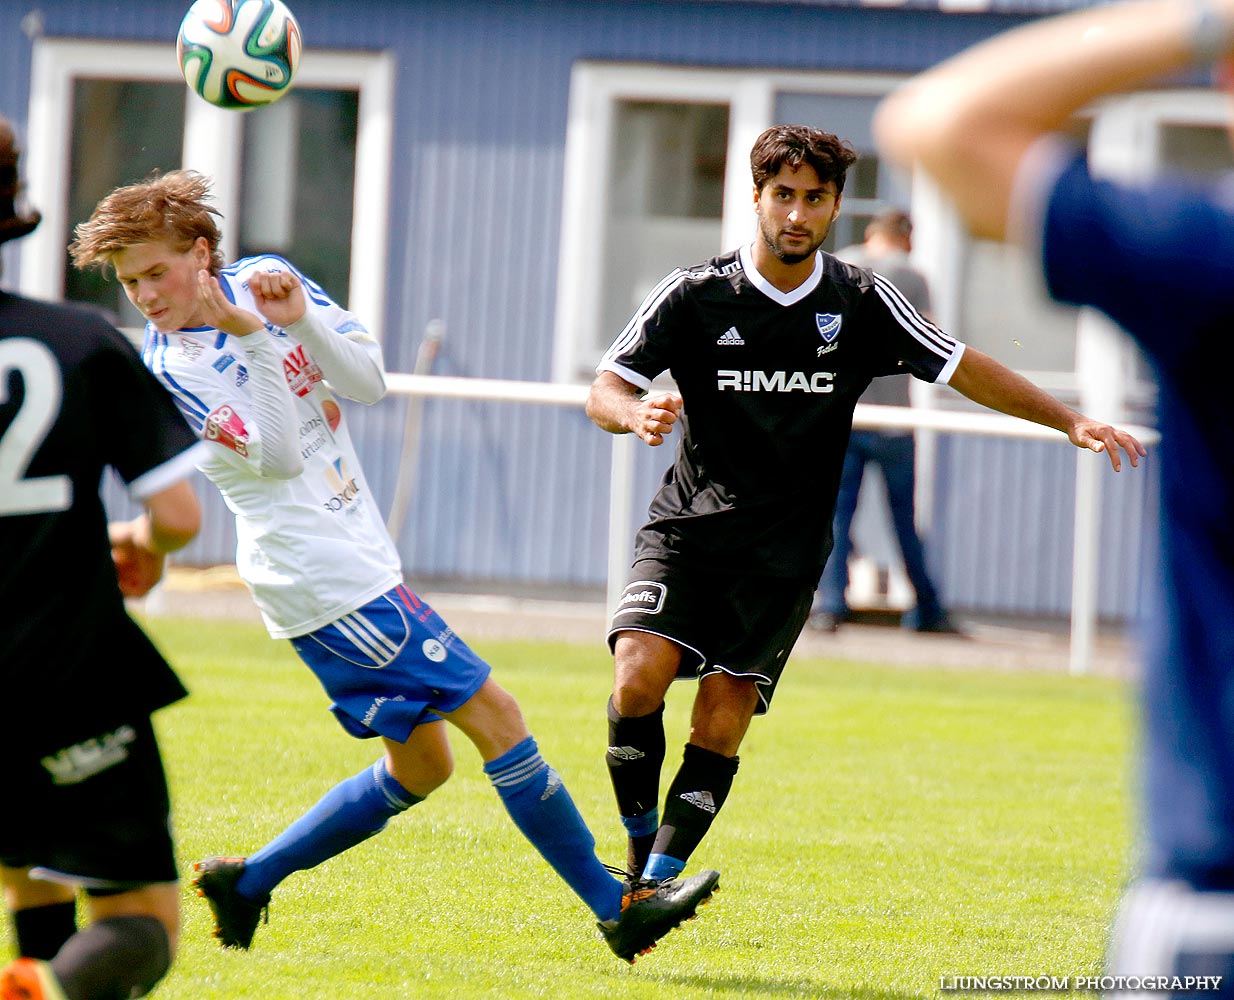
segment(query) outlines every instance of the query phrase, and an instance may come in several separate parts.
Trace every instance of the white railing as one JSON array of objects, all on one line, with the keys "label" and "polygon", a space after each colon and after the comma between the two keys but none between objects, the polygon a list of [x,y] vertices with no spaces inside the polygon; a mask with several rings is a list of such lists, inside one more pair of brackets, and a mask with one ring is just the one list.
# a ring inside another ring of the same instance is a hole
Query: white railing
[{"label": "white railing", "polygon": [[[1078,450],[1075,504],[1075,538],[1071,616],[1071,672],[1079,675],[1090,671],[1096,632],[1099,545],[1097,536],[1100,502],[1100,465],[1107,457]],[[525,403],[583,408],[589,387],[582,385],[396,373],[386,374],[389,392],[410,397],[412,403],[427,397]],[[1068,442],[1066,437],[1053,429],[1002,414],[857,404],[853,427],[868,429],[910,429]],[[614,607],[624,586],[628,565],[633,504],[634,456],[638,439],[628,434],[611,436],[612,452],[608,532],[607,607]],[[392,508],[390,526],[396,537],[406,510],[406,481],[414,472],[414,457],[418,450],[418,421],[409,414],[398,494]],[[1160,438],[1154,429],[1123,425],[1147,447],[1156,444]]]}]

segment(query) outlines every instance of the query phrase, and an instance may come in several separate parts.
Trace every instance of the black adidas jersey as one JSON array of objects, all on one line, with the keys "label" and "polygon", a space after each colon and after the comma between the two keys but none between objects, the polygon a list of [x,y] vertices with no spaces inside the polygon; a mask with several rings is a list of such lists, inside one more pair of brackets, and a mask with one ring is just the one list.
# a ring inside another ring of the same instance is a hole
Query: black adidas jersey
[{"label": "black adidas jersey", "polygon": [[646,390],[663,371],[670,371],[684,401],[675,461],[650,505],[649,518],[636,539],[636,559],[676,554],[693,562],[776,576],[817,575],[830,551],[834,507],[855,404],[874,377],[908,373],[927,381],[948,382],[964,347],[921,316],[886,278],[819,252],[811,278],[789,293],[780,292],[756,271],[748,246],[692,268],[674,270],[653,289],[597,367]]},{"label": "black adidas jersey", "polygon": [[99,493],[104,468],[111,465],[139,497],[154,494],[191,472],[196,437],[167,392],[145,368],[132,344],[96,314],[0,293],[0,478],[0,671],[0,702],[14,709],[6,730],[13,737],[13,721],[26,722],[43,740],[125,712],[146,712],[180,698],[185,690],[154,647],[127,614],[118,586],[107,537],[107,518]]}]

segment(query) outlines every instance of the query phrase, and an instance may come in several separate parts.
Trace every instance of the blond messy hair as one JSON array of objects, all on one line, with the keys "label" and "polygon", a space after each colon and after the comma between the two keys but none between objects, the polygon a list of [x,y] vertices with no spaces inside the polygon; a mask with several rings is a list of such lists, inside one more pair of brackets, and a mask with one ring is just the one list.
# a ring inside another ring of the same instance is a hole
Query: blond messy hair
[{"label": "blond messy hair", "polygon": [[75,226],[73,241],[68,248],[74,264],[80,271],[90,268],[105,269],[115,254],[129,246],[151,243],[165,243],[180,253],[187,252],[199,237],[204,237],[210,246],[210,272],[217,275],[225,263],[219,247],[221,233],[213,217],[221,214],[208,203],[210,180],[195,171],[177,170],[164,173],[156,172],[142,182],[117,188],[101,200],[88,220]]}]

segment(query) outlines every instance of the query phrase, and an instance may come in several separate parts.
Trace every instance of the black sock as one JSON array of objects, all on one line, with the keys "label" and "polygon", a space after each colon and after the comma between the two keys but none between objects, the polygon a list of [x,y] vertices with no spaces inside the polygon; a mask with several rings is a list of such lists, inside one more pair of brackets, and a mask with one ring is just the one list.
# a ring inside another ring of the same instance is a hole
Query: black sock
[{"label": "black sock", "polygon": [[691,744],[685,744],[682,764],[670,787],[666,800],[664,815],[652,852],[686,862],[706,834],[727,798],[739,765],[739,757],[727,757]]},{"label": "black sock", "polygon": [[71,937],[51,962],[51,967],[68,1000],[129,1000],[146,995],[169,970],[172,958],[168,936],[163,924],[152,916],[118,916],[94,922]]},{"label": "black sock", "polygon": [[659,824],[658,806],[660,773],[666,748],[663,720],[664,705],[646,716],[624,717],[617,713],[610,698],[607,708],[609,737],[606,759],[620,814],[628,835],[627,871],[632,875],[640,874],[650,852]]},{"label": "black sock", "polygon": [[76,902],[68,901],[14,910],[12,918],[19,956],[49,961],[76,931]]}]

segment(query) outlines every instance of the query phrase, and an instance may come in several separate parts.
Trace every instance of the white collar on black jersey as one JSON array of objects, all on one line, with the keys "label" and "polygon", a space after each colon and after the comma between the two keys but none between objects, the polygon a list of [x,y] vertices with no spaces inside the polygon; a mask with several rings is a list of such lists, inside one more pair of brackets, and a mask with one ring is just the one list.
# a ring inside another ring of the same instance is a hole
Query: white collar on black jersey
[{"label": "white collar on black jersey", "polygon": [[820,284],[823,274],[823,267],[820,253],[816,251],[813,271],[807,279],[789,292],[782,292],[767,280],[755,266],[749,244],[740,247],[739,256],[742,267],[747,277],[755,287],[775,302],[784,306],[792,305],[809,295]]}]

